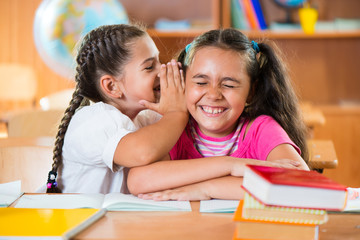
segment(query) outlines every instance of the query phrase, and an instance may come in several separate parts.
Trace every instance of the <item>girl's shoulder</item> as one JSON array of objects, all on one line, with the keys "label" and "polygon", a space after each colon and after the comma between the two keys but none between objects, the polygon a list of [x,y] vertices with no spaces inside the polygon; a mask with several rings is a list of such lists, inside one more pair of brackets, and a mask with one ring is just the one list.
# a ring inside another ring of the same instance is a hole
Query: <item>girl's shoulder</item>
[{"label": "girl's shoulder", "polygon": [[244,136],[245,135],[246,136],[249,132],[256,133],[262,130],[262,129],[266,129],[270,130],[274,127],[276,127],[280,126],[274,118],[268,115],[261,115],[253,119],[246,119],[242,120],[244,125],[243,127],[245,130]]},{"label": "girl's shoulder", "polygon": [[116,108],[113,106],[102,102],[98,102],[92,104],[88,106],[83,107],[76,112],[72,118],[69,127],[72,125],[78,127],[83,126],[87,128],[95,127],[101,129],[105,127],[109,127],[112,126],[116,128],[125,124],[126,126],[132,123],[131,119],[129,118]]},{"label": "girl's shoulder", "polygon": [[250,125],[249,127],[252,125],[256,126],[261,125],[273,124],[277,124],[277,121],[272,117],[268,115],[261,115],[253,119],[247,121],[249,122],[248,125]]},{"label": "girl's shoulder", "polygon": [[143,127],[154,123],[160,120],[162,116],[158,113],[154,111],[150,110],[142,110],[137,116],[134,121],[135,123],[136,124]]}]

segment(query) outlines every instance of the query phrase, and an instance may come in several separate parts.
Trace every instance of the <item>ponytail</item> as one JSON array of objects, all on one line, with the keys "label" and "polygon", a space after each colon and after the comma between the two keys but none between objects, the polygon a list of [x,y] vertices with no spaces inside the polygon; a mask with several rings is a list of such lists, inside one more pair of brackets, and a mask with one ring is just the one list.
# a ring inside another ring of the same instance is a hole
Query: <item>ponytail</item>
[{"label": "ponytail", "polygon": [[259,69],[255,81],[252,85],[252,91],[253,93],[248,111],[250,117],[255,117],[261,114],[265,114],[274,118],[282,127],[286,131],[290,138],[301,150],[301,156],[307,163],[309,158],[308,154],[308,150],[306,142],[306,135],[307,131],[303,121],[299,107],[299,102],[288,75],[286,67],[278,52],[275,51],[275,46],[271,46],[266,43],[258,43],[259,55],[257,61],[259,65]]}]

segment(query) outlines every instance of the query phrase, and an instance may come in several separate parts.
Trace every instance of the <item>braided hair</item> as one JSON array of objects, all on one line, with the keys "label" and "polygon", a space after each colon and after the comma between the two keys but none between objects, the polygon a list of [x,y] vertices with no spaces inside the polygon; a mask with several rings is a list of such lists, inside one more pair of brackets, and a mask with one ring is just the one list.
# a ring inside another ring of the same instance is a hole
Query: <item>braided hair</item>
[{"label": "braided hair", "polygon": [[306,128],[301,116],[297,97],[294,91],[284,63],[280,56],[280,52],[276,50],[276,46],[266,42],[257,43],[248,39],[244,34],[237,30],[229,28],[225,29],[211,30],[195,38],[193,42],[186,46],[179,54],[178,61],[182,63],[185,75],[186,68],[191,65],[195,54],[199,49],[211,46],[226,50],[237,51],[245,62],[247,72],[250,77],[250,102],[246,105],[241,117],[247,118],[252,120],[261,115],[268,115],[275,119],[287,133],[292,141],[301,149],[301,156],[307,163],[309,158],[306,140]]},{"label": "braided hair", "polygon": [[123,71],[123,67],[129,60],[131,56],[130,47],[137,39],[148,34],[140,27],[122,24],[116,25],[107,25],[99,27],[89,32],[82,41],[76,59],[77,64],[75,80],[76,82],[76,87],[68,107],[65,111],[64,115],[58,128],[53,154],[53,161],[52,168],[48,175],[47,188],[47,193],[57,193],[62,192],[57,185],[56,179],[58,170],[62,163],[62,149],[64,142],[64,138],[71,119],[77,109],[90,104],[90,101],[97,102],[102,101],[106,102],[106,99],[100,90],[100,85],[99,80],[103,75],[108,74],[114,76],[120,75]]}]

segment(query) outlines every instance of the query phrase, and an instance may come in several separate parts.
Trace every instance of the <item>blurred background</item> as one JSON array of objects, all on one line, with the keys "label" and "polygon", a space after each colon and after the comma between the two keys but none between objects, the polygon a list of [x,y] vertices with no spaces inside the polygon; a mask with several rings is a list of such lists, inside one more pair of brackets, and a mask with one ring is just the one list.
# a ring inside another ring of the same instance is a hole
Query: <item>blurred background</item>
[{"label": "blurred background", "polygon": [[[266,38],[274,42],[283,52],[289,68],[294,85],[301,100],[304,111],[311,115],[311,110],[319,117],[309,124],[309,138],[330,140],[335,148],[338,165],[333,169],[325,169],[324,174],[341,183],[351,187],[360,187],[360,76],[359,72],[360,40],[360,0],[315,0],[309,1],[281,0],[117,0],[0,0],[0,97],[1,137],[22,136],[15,130],[20,128],[15,126],[10,135],[9,122],[16,112],[58,110],[52,115],[57,122],[69,101],[74,86],[73,75],[74,64],[72,60],[76,43],[81,36],[96,26],[106,24],[134,22],[145,24],[158,47],[161,54],[160,59],[164,62],[170,59],[196,36],[210,29],[222,27],[235,27],[240,29],[252,39],[259,41]],[[313,32],[304,32],[300,22],[299,11],[302,7],[314,9],[316,13]],[[51,133],[40,133],[54,138],[56,131],[55,126]],[[37,122],[30,122],[31,127],[34,132]],[[45,128],[43,123],[39,128]]]}]

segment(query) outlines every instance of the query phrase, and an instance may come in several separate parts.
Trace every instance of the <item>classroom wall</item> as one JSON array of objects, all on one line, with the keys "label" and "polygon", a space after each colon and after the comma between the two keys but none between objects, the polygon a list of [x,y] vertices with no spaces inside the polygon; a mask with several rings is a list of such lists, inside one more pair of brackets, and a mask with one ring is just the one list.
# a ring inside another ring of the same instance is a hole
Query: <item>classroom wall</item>
[{"label": "classroom wall", "polygon": [[17,63],[30,65],[35,69],[38,80],[37,99],[38,100],[42,97],[54,92],[64,89],[74,87],[74,82],[73,81],[63,78],[55,73],[47,67],[38,54],[35,47],[33,35],[33,23],[36,10],[40,4],[42,0],[0,0],[0,7],[0,63]]}]

